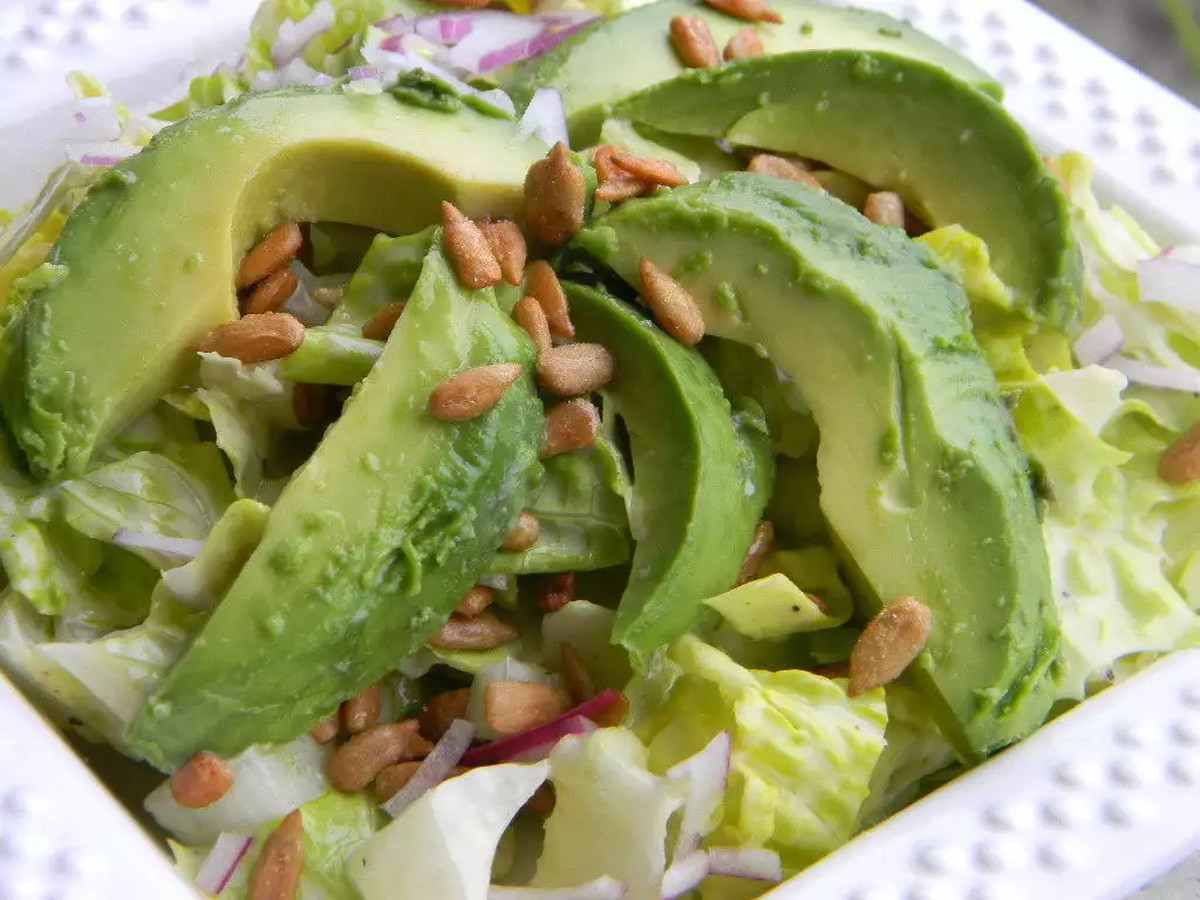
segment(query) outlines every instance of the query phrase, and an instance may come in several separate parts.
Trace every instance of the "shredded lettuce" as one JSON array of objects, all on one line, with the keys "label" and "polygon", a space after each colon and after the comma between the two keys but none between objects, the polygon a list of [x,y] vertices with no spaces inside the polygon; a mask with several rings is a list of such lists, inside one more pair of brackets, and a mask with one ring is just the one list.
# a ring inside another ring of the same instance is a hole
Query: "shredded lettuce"
[{"label": "shredded lettuce", "polygon": [[644,678],[629,689],[663,695],[663,682],[669,685],[665,701],[630,698],[637,713],[636,731],[649,742],[651,770],[661,772],[698,751],[721,730],[731,733],[734,749],[730,783],[720,824],[710,839],[714,846],[764,847],[777,851],[788,868],[796,871],[844,844],[854,834],[861,809],[867,797],[871,775],[883,751],[887,711],[882,688],[852,699],[847,696],[845,685],[805,671],[759,671],[746,669],[713,647],[689,635],[674,645],[657,685]]}]

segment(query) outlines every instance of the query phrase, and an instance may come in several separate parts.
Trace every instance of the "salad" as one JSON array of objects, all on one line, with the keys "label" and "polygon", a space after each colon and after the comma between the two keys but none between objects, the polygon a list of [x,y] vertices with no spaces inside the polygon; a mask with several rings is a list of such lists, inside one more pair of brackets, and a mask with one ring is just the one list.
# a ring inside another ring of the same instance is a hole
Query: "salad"
[{"label": "salad", "polygon": [[0,667],[70,739],[104,762],[113,790],[168,843],[180,873],[206,895],[253,900],[434,898],[576,900],[756,897],[918,798],[1163,654],[1200,642],[1200,249],[1160,246],[1121,210],[1099,205],[1084,156],[1043,157],[1003,107],[1001,86],[954,50],[885,15],[801,0],[658,0],[649,4],[434,5],[412,0],[268,0],[258,11],[245,53],[151,115],[130,110],[82,73],[69,157],[30,204],[0,221]]}]

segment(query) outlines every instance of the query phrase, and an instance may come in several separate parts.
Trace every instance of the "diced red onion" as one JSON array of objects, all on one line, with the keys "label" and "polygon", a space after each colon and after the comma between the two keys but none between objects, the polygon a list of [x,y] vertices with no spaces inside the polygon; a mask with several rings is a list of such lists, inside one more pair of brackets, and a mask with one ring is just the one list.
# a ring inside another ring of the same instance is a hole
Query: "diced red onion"
[{"label": "diced red onion", "polygon": [[357,66],[349,68],[348,73],[351,81],[362,81],[372,79],[378,79],[380,75],[379,70],[372,66]]},{"label": "diced red onion", "polygon": [[514,103],[510,96],[502,89],[496,88],[491,90],[482,91],[478,94],[478,98],[500,109],[511,116],[516,116],[516,108]]},{"label": "diced red onion", "polygon": [[278,66],[284,66],[300,55],[311,40],[332,28],[336,20],[336,12],[332,4],[326,0],[313,7],[310,13],[298,22],[287,20],[280,24],[276,42],[272,49],[272,58]]},{"label": "diced red onion", "polygon": [[[482,73],[506,63],[495,59],[506,50],[510,53],[503,58],[509,63],[521,58],[524,47],[542,31],[543,25],[530,17],[513,14],[499,14],[484,25],[475,29],[460,40],[448,53],[448,59],[452,64],[474,72]],[[487,66],[483,64],[485,60],[491,60]]]},{"label": "diced red onion", "polygon": [[710,860],[708,854],[702,851],[694,851],[683,857],[677,859],[667,868],[662,881],[662,900],[673,900],[695,889],[708,876]]},{"label": "diced red onion", "polygon": [[676,845],[672,859],[682,860],[697,850],[710,829],[712,820],[724,800],[731,763],[732,741],[728,732],[721,732],[700,751],[671,768],[667,773],[668,779],[688,782],[688,795],[683,808]]},{"label": "diced red onion", "polygon": [[462,758],[463,765],[472,766],[485,765],[510,759],[514,753],[520,753],[545,744],[553,743],[576,731],[564,730],[568,721],[577,718],[593,719],[622,701],[621,695],[613,690],[606,690],[554,720],[523,733],[502,738],[470,749]]},{"label": "diced red onion", "polygon": [[409,806],[430,790],[450,776],[454,769],[464,758],[474,736],[476,726],[465,720],[457,719],[450,726],[446,733],[435,746],[406,785],[381,807],[391,818],[396,818]]},{"label": "diced red onion", "polygon": [[1111,315],[1106,315],[1080,336],[1074,346],[1075,354],[1080,366],[1084,367],[1095,364],[1103,364],[1121,351],[1125,341],[1125,336],[1117,320]]},{"label": "diced red onion", "polygon": [[710,875],[777,883],[783,879],[782,863],[777,852],[766,849],[748,848],[731,848],[713,847],[707,851]]},{"label": "diced red onion", "polygon": [[74,131],[73,137],[78,140],[91,141],[117,141],[120,137],[123,130],[116,102],[111,96],[81,98],[77,101],[74,118],[77,126]]},{"label": "diced red onion", "polygon": [[297,287],[281,306],[282,311],[290,313],[307,326],[323,325],[332,313],[332,309],[317,302],[314,298],[313,293],[321,287],[321,280],[297,260],[291,264],[290,269],[297,278]]},{"label": "diced red onion", "polygon": [[124,157],[109,156],[86,154],[80,158],[79,162],[83,165],[95,168],[111,168],[123,161]]},{"label": "diced red onion", "polygon": [[[520,749],[516,742],[510,754],[502,762],[532,763],[546,759],[560,740],[571,735],[587,735],[597,730],[598,726],[589,719],[581,716],[574,716],[562,722],[560,727],[549,739],[529,743],[524,749]],[[529,732],[514,737],[528,737]]]},{"label": "diced red onion", "polygon": [[560,92],[553,88],[541,88],[536,91],[518,124],[518,133],[522,139],[535,134],[547,144],[552,146],[560,141],[569,145],[565,112]]},{"label": "diced red onion", "polygon": [[1121,356],[1117,356],[1109,361],[1106,366],[1124,374],[1130,382],[1149,387],[1200,394],[1200,371],[1190,368],[1185,369],[1161,367],[1147,364]]},{"label": "diced red onion", "polygon": [[490,886],[488,892],[488,900],[623,900],[626,894],[625,886],[611,877],[604,876],[578,886],[563,888],[532,888],[526,887]]},{"label": "diced red onion", "polygon": [[1169,248],[1157,257],[1138,262],[1138,277],[1140,297],[1143,302],[1161,303],[1194,312],[1200,312],[1200,246],[1181,245]]},{"label": "diced red onion", "polygon": [[253,842],[252,838],[232,833],[222,833],[218,837],[209,853],[205,858],[197,874],[194,882],[201,891],[213,895],[219,895],[230,882],[238,866],[245,857]]},{"label": "diced red onion", "polygon": [[198,555],[203,545],[203,541],[199,540],[170,537],[158,534],[132,531],[127,529],[119,529],[112,537],[113,543],[127,548],[149,550],[183,561],[189,561]]},{"label": "diced red onion", "polygon": [[[115,141],[68,141],[63,142],[67,157],[73,161],[86,165],[114,165],[138,153],[141,147]],[[88,160],[103,160],[106,162],[88,162]]]}]

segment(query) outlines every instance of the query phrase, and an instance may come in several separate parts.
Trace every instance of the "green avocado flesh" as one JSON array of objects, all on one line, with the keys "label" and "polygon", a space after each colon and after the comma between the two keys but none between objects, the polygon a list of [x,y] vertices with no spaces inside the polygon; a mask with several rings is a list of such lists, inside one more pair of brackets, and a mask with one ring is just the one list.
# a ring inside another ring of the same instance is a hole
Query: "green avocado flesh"
[{"label": "green avocado flesh", "polygon": [[974,758],[1019,739],[1042,723],[1055,695],[1050,668],[1057,652],[1058,628],[1047,561],[1026,467],[996,384],[970,328],[968,300],[956,282],[900,230],[877,227],[841,202],[797,184],[743,172],[619,206],[576,237],[574,246],[637,285],[639,259],[646,256],[681,281],[702,306],[709,332],[762,348],[793,381],[814,414],[820,433],[818,457],[822,509],[868,593],[866,615],[901,595],[916,596],[933,611],[934,632],[910,674],[941,716],[943,726],[964,754]]},{"label": "green avocado flesh", "polygon": [[[512,70],[506,78],[518,103],[527,102],[537,88],[555,87],[563,97],[573,144],[582,147],[597,140],[602,122],[615,103],[636,92],[687,72],[669,38],[670,20],[678,16],[698,16],[706,22],[719,49],[748,23],[691,0],[659,0],[597,23],[559,45],[556,49]],[[756,22],[754,26],[767,54],[836,49],[879,50],[923,59],[997,98],[1003,90],[991,76],[948,47],[892,17],[873,11],[839,8],[805,0],[776,0],[768,4],[785,18],[783,23]],[[618,56],[623,64],[612,64]]]},{"label": "green avocado flesh", "polygon": [[194,358],[189,349],[201,336],[238,316],[233,280],[243,254],[280,222],[324,220],[366,226],[389,233],[413,233],[438,219],[438,201],[448,198],[470,217],[512,216],[522,209],[522,185],[528,167],[546,151],[538,140],[519,140],[514,122],[464,108],[448,112],[402,101],[391,95],[356,95],[334,89],[298,89],[253,95],[193,116],[161,132],[147,148],[113,170],[72,215],[50,259],[67,274],[33,296],[16,332],[11,359],[0,385],[0,407],[35,476],[50,479],[81,473],[98,447],[179,381]]},{"label": "green avocado flesh", "polygon": [[1067,324],[1076,315],[1080,260],[1066,199],[1028,136],[999,103],[940,68],[918,60],[880,52],[828,51],[746,60],[714,70],[696,70],[634,96],[617,106],[616,115],[672,133],[727,139],[736,145],[789,153],[821,161],[884,190],[894,191],[931,227],[958,224],[986,241],[994,267],[1015,293],[1018,307],[1053,324]]},{"label": "green avocado flesh", "polygon": [[[292,479],[273,508],[266,533],[206,626],[131,724],[126,738],[133,751],[167,772],[201,749],[232,757],[252,744],[289,741],[309,729],[343,700],[377,680],[426,643],[487,566],[523,508],[537,465],[544,416],[531,378],[535,353],[525,334],[497,307],[492,289],[470,292],[461,288],[443,253],[437,239],[407,306],[382,355],[310,459]],[[471,421],[440,423],[426,410],[431,391],[449,376],[469,367],[519,361],[527,370],[494,408]]]},{"label": "green avocado flesh", "polygon": [[769,437],[744,425],[731,408],[716,377],[699,352],[675,342],[637,310],[600,291],[567,282],[566,289],[579,339],[604,344],[616,358],[617,374],[607,389],[627,427],[632,451],[634,490],[632,526],[636,543],[629,582],[621,600],[612,637],[638,659],[691,631],[704,613],[703,599],[726,591],[736,582],[754,531],[772,490],[773,466]]}]

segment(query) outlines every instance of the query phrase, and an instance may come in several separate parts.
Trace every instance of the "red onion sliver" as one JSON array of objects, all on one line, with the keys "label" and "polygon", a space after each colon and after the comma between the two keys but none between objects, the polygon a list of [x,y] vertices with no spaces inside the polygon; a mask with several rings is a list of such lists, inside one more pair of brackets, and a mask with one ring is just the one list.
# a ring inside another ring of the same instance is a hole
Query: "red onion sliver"
[{"label": "red onion sliver", "polygon": [[276,42],[271,51],[272,57],[277,66],[284,66],[300,55],[312,39],[332,28],[336,20],[336,13],[331,2],[322,2],[313,7],[310,13],[298,22],[287,20],[280,24]]},{"label": "red onion sliver", "polygon": [[665,872],[662,882],[662,900],[672,900],[695,889],[709,875],[710,861],[708,854],[702,851],[696,851],[675,860]]},{"label": "red onion sliver", "polygon": [[538,136],[547,144],[552,146],[559,142],[569,145],[565,112],[561,95],[556,88],[540,88],[535,92],[518,124],[518,135],[523,138],[532,134]]},{"label": "red onion sliver", "polygon": [[667,777],[673,780],[686,780],[688,784],[688,796],[684,805],[673,860],[682,860],[698,849],[724,799],[731,762],[732,742],[729,732],[720,732],[705,748],[668,770]]},{"label": "red onion sliver", "polygon": [[1084,333],[1075,343],[1074,348],[1076,357],[1081,367],[1104,363],[1121,351],[1125,341],[1124,333],[1113,315],[1106,315]]},{"label": "red onion sliver", "polygon": [[[540,761],[548,758],[551,752],[561,739],[571,735],[585,735],[594,732],[598,727],[593,721],[581,716],[574,716],[562,722],[560,730],[549,739],[529,744],[523,749],[514,748],[511,755],[499,762],[531,763]],[[532,732],[526,732],[516,737],[528,736]]]},{"label": "red onion sliver", "polygon": [[713,875],[775,883],[782,881],[783,876],[781,859],[775,851],[751,848],[729,848],[713,847],[706,852],[709,858],[709,874]]},{"label": "red onion sliver", "polygon": [[625,885],[607,876],[603,876],[592,881],[578,886],[563,888],[532,888],[524,887],[490,886],[488,892],[488,900],[622,900],[626,893]]},{"label": "red onion sliver", "polygon": [[396,818],[409,806],[427,792],[449,777],[468,749],[474,736],[475,726],[466,720],[456,719],[420,766],[408,783],[394,796],[380,807],[392,818]]},{"label": "red onion sliver", "polygon": [[572,732],[563,732],[564,722],[577,717],[592,719],[621,702],[621,696],[617,691],[609,689],[550,722],[520,734],[510,736],[470,749],[462,758],[462,764],[470,766],[486,765],[509,759],[514,752],[519,753],[532,747],[558,740]]},{"label": "red onion sliver", "polygon": [[1125,375],[1130,382],[1149,387],[1200,394],[1200,371],[1191,368],[1183,369],[1154,366],[1121,356],[1117,356],[1108,362],[1107,366]]},{"label": "red onion sliver", "polygon": [[208,894],[219,895],[229,883],[238,866],[245,857],[252,843],[252,838],[230,833],[221,833],[201,866],[194,882],[198,888]]}]

